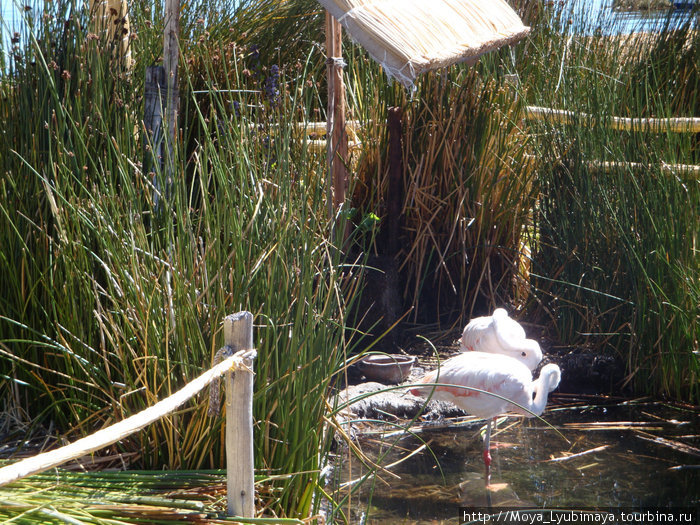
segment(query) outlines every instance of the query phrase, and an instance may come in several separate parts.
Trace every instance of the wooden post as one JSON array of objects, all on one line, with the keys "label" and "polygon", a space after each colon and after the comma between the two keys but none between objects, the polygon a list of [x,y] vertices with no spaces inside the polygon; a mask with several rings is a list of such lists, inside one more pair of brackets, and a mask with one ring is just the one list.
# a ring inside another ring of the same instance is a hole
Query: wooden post
[{"label": "wooden post", "polygon": [[[166,185],[170,186],[173,182],[174,162],[173,155],[175,142],[177,137],[179,106],[178,75],[179,46],[178,42],[179,32],[180,0],[166,0],[165,9],[164,52],[163,64],[167,89],[166,108],[166,114],[167,138],[166,143],[167,147],[165,168],[166,172]],[[166,188],[166,195],[170,195],[169,188]]]},{"label": "wooden post", "polygon": [[[253,391],[253,373],[240,371],[226,374],[226,446],[227,468],[227,512],[229,516],[254,517],[255,509],[253,445],[253,415],[252,411]],[[225,317],[224,322],[224,335],[225,343],[234,352],[253,349],[253,316],[250,312],[244,311]],[[253,360],[251,356],[245,364],[252,370]]]},{"label": "wooden post", "polygon": [[151,66],[146,68],[144,95],[144,120],[145,134],[143,144],[144,149],[143,166],[143,173],[147,175],[153,173],[152,181],[154,186],[154,196],[155,208],[159,210],[160,202],[160,194],[163,189],[159,187],[157,178],[155,174],[163,169],[163,131],[162,127],[163,117],[163,103],[166,98],[165,72],[163,66]]},{"label": "wooden post", "polygon": [[402,109],[398,107],[389,107],[388,112],[389,158],[389,177],[386,200],[387,204],[387,216],[388,230],[387,240],[388,256],[396,257],[399,250],[400,217],[402,209],[403,193],[403,159],[402,136]]},{"label": "wooden post", "polygon": [[332,218],[345,200],[347,184],[348,141],[345,126],[345,91],[343,77],[342,42],[342,29],[340,23],[326,11],[326,42],[328,97],[327,124],[327,152],[331,182],[331,197],[329,201],[329,210]]}]

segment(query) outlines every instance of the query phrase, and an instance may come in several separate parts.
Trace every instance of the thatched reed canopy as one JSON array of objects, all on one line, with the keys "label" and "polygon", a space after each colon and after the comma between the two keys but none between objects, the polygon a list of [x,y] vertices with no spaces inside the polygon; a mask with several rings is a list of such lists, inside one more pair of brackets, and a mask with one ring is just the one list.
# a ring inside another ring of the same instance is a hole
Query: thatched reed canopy
[{"label": "thatched reed canopy", "polygon": [[372,58],[381,63],[386,73],[408,87],[412,85],[418,75],[424,72],[462,62],[473,63],[483,54],[519,40],[529,32],[513,9],[503,0],[319,0],[329,13],[337,19],[355,41],[366,49]]}]

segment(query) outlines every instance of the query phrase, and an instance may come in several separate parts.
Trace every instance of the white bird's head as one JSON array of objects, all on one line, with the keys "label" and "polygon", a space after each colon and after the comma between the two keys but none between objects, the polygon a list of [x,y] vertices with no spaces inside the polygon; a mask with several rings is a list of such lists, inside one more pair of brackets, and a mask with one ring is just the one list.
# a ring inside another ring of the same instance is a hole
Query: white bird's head
[{"label": "white bird's head", "polygon": [[532,371],[537,367],[542,359],[543,354],[539,344],[534,339],[523,339],[518,344],[518,348],[511,349],[509,355],[517,359],[527,366]]}]

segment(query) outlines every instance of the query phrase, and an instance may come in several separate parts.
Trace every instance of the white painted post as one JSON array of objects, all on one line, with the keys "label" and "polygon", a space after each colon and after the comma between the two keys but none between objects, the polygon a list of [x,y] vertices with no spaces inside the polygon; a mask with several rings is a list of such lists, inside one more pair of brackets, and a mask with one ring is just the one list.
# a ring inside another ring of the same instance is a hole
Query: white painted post
[{"label": "white painted post", "polygon": [[[241,371],[226,373],[226,446],[227,468],[227,512],[229,516],[254,517],[255,509],[253,446],[253,415],[252,411],[253,393],[253,374],[247,371]],[[253,316],[250,312],[245,311],[227,316],[224,320],[224,343],[235,352],[253,349]],[[244,364],[252,370],[253,357],[247,357]]]}]

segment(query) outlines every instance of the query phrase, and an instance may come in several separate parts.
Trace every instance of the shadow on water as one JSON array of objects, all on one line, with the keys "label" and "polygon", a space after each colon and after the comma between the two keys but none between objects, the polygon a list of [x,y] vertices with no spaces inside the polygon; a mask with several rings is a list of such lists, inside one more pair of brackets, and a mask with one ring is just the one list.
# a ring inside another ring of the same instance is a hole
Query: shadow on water
[{"label": "shadow on water", "polygon": [[[593,508],[697,506],[700,502],[700,432],[697,408],[668,405],[663,403],[638,401],[612,405],[589,405],[581,402],[551,407],[543,416],[553,429],[537,419],[503,418],[493,436],[491,498],[493,507],[526,506],[557,508]],[[382,459],[383,466],[395,462],[421,446],[421,439],[430,445],[390,470],[399,477],[380,472],[373,482],[364,484],[352,498],[350,523],[457,523],[459,506],[484,507],[486,502],[480,430],[484,421],[455,420],[437,430],[426,426],[419,430],[420,439],[408,436],[399,440],[396,447]],[[372,458],[379,457],[393,440],[374,432],[367,432],[359,439],[362,450]],[[344,462],[339,478],[346,480],[365,474],[357,459]]]}]

